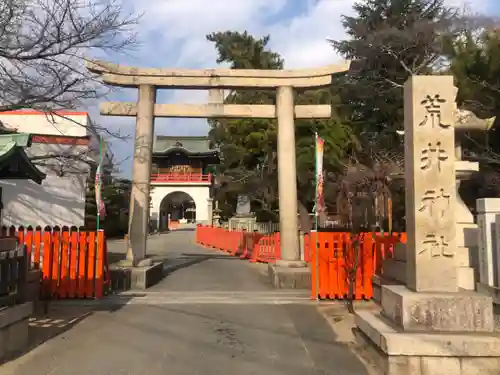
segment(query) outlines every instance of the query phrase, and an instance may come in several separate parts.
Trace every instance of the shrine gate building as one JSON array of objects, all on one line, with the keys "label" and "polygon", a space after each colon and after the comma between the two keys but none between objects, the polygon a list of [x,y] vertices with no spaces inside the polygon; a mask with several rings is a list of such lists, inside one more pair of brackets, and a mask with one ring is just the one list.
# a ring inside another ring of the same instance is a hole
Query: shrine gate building
[{"label": "shrine gate building", "polygon": [[212,197],[213,176],[210,172],[213,165],[219,163],[219,154],[217,150],[211,148],[207,137],[174,137],[158,135],[154,138],[152,160],[150,222],[152,227],[162,231],[168,228],[170,222],[183,224],[196,223],[207,224],[211,217],[209,212],[212,208],[211,195]]}]

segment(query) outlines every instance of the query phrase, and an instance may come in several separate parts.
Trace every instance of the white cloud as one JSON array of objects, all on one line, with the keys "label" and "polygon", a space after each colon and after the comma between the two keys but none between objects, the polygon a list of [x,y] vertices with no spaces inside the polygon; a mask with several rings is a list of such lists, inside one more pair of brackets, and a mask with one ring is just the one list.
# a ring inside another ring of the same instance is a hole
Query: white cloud
[{"label": "white cloud", "polygon": [[205,34],[216,31],[235,30],[255,32],[259,33],[262,29],[263,19],[280,11],[286,3],[286,0],[246,0],[242,1],[228,0],[151,0],[142,2],[135,2],[135,9],[144,15],[141,26],[141,30],[155,35],[155,46],[161,48],[158,43],[165,44],[163,50],[168,50],[168,44],[174,48],[169,51],[169,62],[174,62],[175,66],[192,66],[211,62],[212,67],[215,63],[215,52],[211,43],[205,40]]},{"label": "white cloud", "polygon": [[308,7],[307,11],[294,17],[285,23],[276,25],[270,25],[269,32],[272,37],[272,45],[274,49],[282,54],[285,58],[287,68],[312,67],[325,65],[334,63],[340,60],[333,49],[327,41],[328,38],[333,39],[340,39],[345,35],[340,20],[342,15],[346,15],[351,13],[353,0],[325,0],[318,1]]},{"label": "white cloud", "polygon": [[[329,44],[326,38],[341,39],[345,36],[341,23],[341,16],[351,14],[354,0],[184,0],[151,0],[145,1],[125,0],[136,13],[145,13],[138,31],[144,45],[130,62],[137,65],[162,67],[211,68],[216,66],[216,54],[213,44],[205,39],[205,35],[211,32],[231,30],[242,31],[247,30],[256,36],[271,35],[271,47],[282,55],[288,68],[315,67],[338,62],[340,59]],[[203,120],[157,120],[157,132],[162,133],[185,135],[198,135],[206,132],[207,127]],[[198,103],[205,102],[207,97],[203,92],[178,90],[168,95],[167,101],[171,103]],[[448,5],[461,6],[468,3],[470,8],[477,12],[486,10],[495,0],[447,0]],[[123,121],[113,118],[105,119],[106,123],[130,123],[129,119]],[[133,149],[131,145],[125,149],[131,153]],[[120,153],[126,150],[121,147]]]},{"label": "white cloud", "polygon": [[[352,13],[353,0],[235,0],[152,0],[141,2],[134,1],[135,10],[144,14],[140,29],[140,34],[149,36],[143,41],[149,44],[145,49],[157,52],[155,60],[159,59],[171,66],[201,68],[215,66],[216,53],[213,44],[205,40],[205,35],[214,31],[236,30],[240,31],[247,30],[251,33],[259,36],[271,34],[272,48],[284,56],[288,68],[324,65],[339,59],[325,39],[339,39],[345,36],[340,17]],[[445,0],[450,5],[461,7],[467,5],[475,11],[484,11],[493,0]],[[287,8],[297,8],[296,12]]]}]

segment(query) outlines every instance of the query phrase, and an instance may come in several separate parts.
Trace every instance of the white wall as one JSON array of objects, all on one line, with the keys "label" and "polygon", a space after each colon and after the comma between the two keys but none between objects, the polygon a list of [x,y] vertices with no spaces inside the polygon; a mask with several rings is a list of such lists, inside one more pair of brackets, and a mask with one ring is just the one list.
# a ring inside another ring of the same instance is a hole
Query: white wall
[{"label": "white wall", "polygon": [[67,112],[67,114],[62,113],[61,116],[53,115],[46,115],[42,113],[25,111],[19,111],[15,112],[8,112],[0,113],[0,120],[6,128],[16,129],[20,132],[39,134],[73,136],[84,136],[91,135],[87,127],[90,123],[87,113],[81,112]]},{"label": "white wall", "polygon": [[85,214],[85,179],[77,175],[72,175],[61,177],[54,175],[48,175],[41,185],[27,180],[1,180],[3,209],[2,214],[2,225],[43,226],[83,226]]},{"label": "white wall", "polygon": [[155,185],[151,187],[151,203],[150,216],[154,216],[155,213],[159,217],[160,206],[163,199],[169,194],[173,192],[183,192],[189,195],[194,200],[196,207],[196,221],[202,223],[208,222],[208,200],[210,196],[210,186],[171,186],[173,185],[165,186],[161,186]]},{"label": "white wall", "polygon": [[[25,150],[30,157],[43,157],[34,161],[39,169],[48,176],[40,185],[28,180],[0,180],[3,207],[1,220],[3,225],[62,226],[83,226],[85,215],[85,200],[87,179],[89,168],[89,164],[76,160],[48,158],[42,158],[50,154],[81,155],[88,156],[88,146],[80,145],[76,146],[57,144],[32,143],[32,147]],[[86,136],[91,134],[85,126],[89,126],[89,120],[86,113],[70,115],[64,115],[68,118],[55,117],[21,111],[19,115],[11,112],[0,114],[0,119],[4,126],[16,129],[20,132],[61,136]],[[61,171],[63,176],[57,176]]]}]

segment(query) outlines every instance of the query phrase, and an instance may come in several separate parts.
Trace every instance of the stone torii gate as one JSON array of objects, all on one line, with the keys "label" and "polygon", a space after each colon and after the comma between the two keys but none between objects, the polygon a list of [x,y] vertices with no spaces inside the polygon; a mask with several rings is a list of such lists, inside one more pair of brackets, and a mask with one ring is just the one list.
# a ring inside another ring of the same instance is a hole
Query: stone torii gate
[{"label": "stone torii gate", "polygon": [[[101,61],[88,61],[87,68],[92,72],[100,75],[104,83],[115,86],[131,88],[138,88],[139,92],[137,103],[115,102],[102,103],[100,110],[103,115],[136,117],[136,129],[133,168],[133,182],[130,207],[128,250],[127,258],[135,266],[146,257],[146,246],[151,170],[151,158],[155,117],[194,118],[276,118],[278,123],[278,141],[279,209],[281,240],[281,259],[280,266],[295,267],[300,266],[300,258],[298,236],[295,140],[294,118],[313,119],[328,118],[332,115],[330,105],[294,105],[293,91],[330,86],[333,74],[345,72],[349,69],[349,63],[328,66],[323,68],[296,70],[258,70],[204,69],[200,70],[180,69],[165,69],[128,67]],[[276,91],[276,105],[233,105],[223,104],[223,89],[267,89]],[[156,89],[209,89],[209,103],[202,105],[180,104],[156,104]]]}]

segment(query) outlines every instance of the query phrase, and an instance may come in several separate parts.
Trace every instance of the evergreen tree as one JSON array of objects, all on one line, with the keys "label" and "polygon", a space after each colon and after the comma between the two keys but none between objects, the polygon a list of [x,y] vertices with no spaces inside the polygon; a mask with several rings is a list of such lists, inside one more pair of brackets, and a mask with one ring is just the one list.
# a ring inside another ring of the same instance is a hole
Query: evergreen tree
[{"label": "evergreen tree", "polygon": [[500,165],[500,35],[499,30],[489,26],[495,24],[495,20],[483,19],[484,26],[482,32],[476,32],[470,28],[464,28],[460,36],[448,43],[447,55],[451,62],[450,71],[455,77],[455,83],[458,88],[457,103],[459,107],[471,111],[480,118],[487,119],[496,117],[496,121],[491,123],[491,127],[483,132],[474,131],[461,136],[462,148],[464,153],[463,157],[479,161],[481,172],[461,185],[461,191],[465,201],[472,209],[475,205],[475,199],[482,197],[496,197],[500,195],[498,166]]},{"label": "evergreen tree", "polygon": [[[226,206],[222,205],[221,209],[233,209],[237,193],[246,193],[250,192],[254,209],[262,220],[277,218],[278,201],[277,174],[277,125],[275,120],[263,119],[243,119],[239,120],[221,120],[211,121],[210,137],[213,143],[220,147],[223,161],[219,168],[223,194],[222,203],[229,202]],[[352,140],[349,128],[344,126],[339,116],[335,112],[331,119],[319,121],[315,120],[299,120],[295,121],[296,131],[297,169],[299,194],[302,211],[310,211],[313,205],[314,185],[314,131],[325,139],[325,169],[330,170],[339,169],[346,148]],[[218,54],[217,63],[228,63],[232,69],[282,69],[285,61],[279,54],[268,49],[269,36],[258,39],[246,32],[243,33],[228,31],[209,34],[206,38],[215,44]],[[275,92],[268,90],[234,90],[226,97],[225,104],[275,104]],[[338,105],[338,99],[330,89],[295,94],[295,103],[300,104],[327,104]]]},{"label": "evergreen tree", "polygon": [[474,112],[479,118],[488,118],[500,115],[500,31],[488,28],[478,35],[472,30],[464,30],[461,36],[450,43],[448,51],[448,55],[451,61],[450,71],[456,78],[455,82],[459,89],[457,99],[457,103],[460,107],[468,109]]},{"label": "evergreen tree", "polygon": [[354,4],[354,16],[343,16],[343,25],[349,39],[331,42],[335,50],[347,60],[356,60],[355,73],[337,83],[342,87],[343,105],[350,109],[351,124],[363,145],[363,149],[370,159],[372,150],[381,148],[392,149],[399,147],[402,141],[394,131],[403,127],[403,86],[409,76],[419,74],[431,74],[443,59],[443,41],[452,34],[458,18],[456,10],[446,7],[443,0],[364,0]]}]

